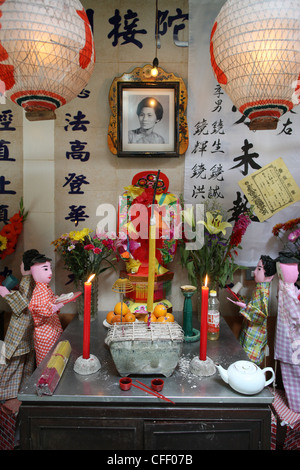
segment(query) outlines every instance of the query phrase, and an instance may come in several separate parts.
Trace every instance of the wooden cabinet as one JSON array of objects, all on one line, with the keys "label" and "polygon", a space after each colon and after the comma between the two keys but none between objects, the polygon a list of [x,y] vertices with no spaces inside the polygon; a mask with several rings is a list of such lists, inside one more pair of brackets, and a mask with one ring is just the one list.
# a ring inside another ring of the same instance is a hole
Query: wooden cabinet
[{"label": "wooden cabinet", "polygon": [[174,409],[170,407],[159,408],[155,407],[87,406],[69,406],[27,405],[21,407],[21,425],[22,449],[33,450],[60,450],[64,449],[75,450],[166,450],[170,451],[187,450],[232,450],[241,449],[246,450],[269,449],[271,425],[270,420],[270,412],[269,408],[205,407],[181,407]]}]

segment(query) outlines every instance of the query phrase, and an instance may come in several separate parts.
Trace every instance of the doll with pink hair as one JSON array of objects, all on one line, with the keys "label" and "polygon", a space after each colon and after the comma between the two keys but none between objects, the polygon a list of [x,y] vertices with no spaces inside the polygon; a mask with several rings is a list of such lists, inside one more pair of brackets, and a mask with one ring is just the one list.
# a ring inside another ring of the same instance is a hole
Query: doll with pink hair
[{"label": "doll with pink hair", "polygon": [[296,287],[296,282],[299,276],[299,260],[290,253],[286,253],[280,252],[276,265],[279,279],[278,294],[278,308],[275,343],[275,359],[279,360],[280,364],[283,383],[290,409],[298,413],[300,412],[300,305],[299,296],[300,290]]},{"label": "doll with pink hair", "polygon": [[59,310],[65,304],[61,303],[55,303],[58,296],[54,294],[49,285],[52,277],[51,260],[43,255],[37,257],[31,267],[31,274],[36,283],[28,309],[31,313],[34,323],[34,332],[33,336],[36,355],[36,362],[38,366],[59,338],[63,330],[59,318]]}]

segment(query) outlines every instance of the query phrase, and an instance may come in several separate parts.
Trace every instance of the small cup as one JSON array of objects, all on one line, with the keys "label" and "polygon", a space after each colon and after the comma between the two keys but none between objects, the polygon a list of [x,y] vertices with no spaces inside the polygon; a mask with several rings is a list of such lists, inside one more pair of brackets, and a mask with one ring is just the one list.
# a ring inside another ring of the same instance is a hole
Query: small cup
[{"label": "small cup", "polygon": [[127,377],[123,378],[122,377],[119,381],[120,388],[125,391],[130,389],[132,385],[132,379]]},{"label": "small cup", "polygon": [[151,380],[151,388],[156,391],[158,392],[162,390],[164,385],[164,381],[162,379],[158,378]]}]

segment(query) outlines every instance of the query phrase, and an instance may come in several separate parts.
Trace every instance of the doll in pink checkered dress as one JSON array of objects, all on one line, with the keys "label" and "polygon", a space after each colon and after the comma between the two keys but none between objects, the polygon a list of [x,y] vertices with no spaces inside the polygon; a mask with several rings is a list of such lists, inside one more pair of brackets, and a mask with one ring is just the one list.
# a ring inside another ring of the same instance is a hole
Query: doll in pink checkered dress
[{"label": "doll in pink checkered dress", "polygon": [[280,364],[283,383],[290,409],[298,413],[300,412],[300,302],[298,298],[300,291],[295,284],[299,275],[299,261],[292,256],[286,253],[280,253],[276,263],[279,280],[278,295],[278,310],[275,343],[275,359],[279,360]]},{"label": "doll in pink checkered dress", "polygon": [[52,277],[52,273],[50,259],[42,256],[41,259],[35,260],[35,264],[31,266],[31,274],[36,283],[28,309],[31,313],[34,323],[34,343],[36,355],[36,362],[38,366],[58,339],[63,331],[58,314],[60,309],[65,304],[61,303],[55,304],[57,297],[49,286]]}]

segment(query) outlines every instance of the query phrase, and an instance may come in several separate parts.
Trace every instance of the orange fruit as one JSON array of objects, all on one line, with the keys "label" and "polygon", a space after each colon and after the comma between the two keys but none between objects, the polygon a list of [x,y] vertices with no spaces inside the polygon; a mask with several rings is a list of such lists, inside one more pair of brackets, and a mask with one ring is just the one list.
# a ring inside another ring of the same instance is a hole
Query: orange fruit
[{"label": "orange fruit", "polygon": [[118,323],[122,322],[121,321],[121,315],[116,315],[112,318],[111,323],[111,324]]},{"label": "orange fruit", "polygon": [[147,313],[146,316],[143,312],[143,314],[139,313],[136,314],[136,319],[140,321],[144,321],[145,317],[148,317]]},{"label": "orange fruit", "polygon": [[163,316],[165,316],[167,313],[167,308],[162,304],[157,304],[155,307],[153,312],[154,314],[157,318]]},{"label": "orange fruit", "polygon": [[165,323],[171,321],[167,318],[169,317],[163,316],[161,316],[157,318],[157,322]]},{"label": "orange fruit", "polygon": [[168,312],[165,316],[167,319],[168,317],[168,321],[170,322],[174,322],[174,315]]},{"label": "orange fruit", "polygon": [[110,324],[111,324],[112,319],[116,316],[114,312],[115,311],[112,311],[108,312],[108,313],[106,317],[106,321]]},{"label": "orange fruit", "polygon": [[131,313],[128,313],[126,314],[124,320],[125,318],[125,322],[135,322],[136,318],[134,314],[130,312]]},{"label": "orange fruit", "polygon": [[[151,320],[149,321],[153,322],[157,321],[157,320],[156,316],[152,313],[151,314]],[[144,318],[144,322],[147,323],[148,321],[148,315],[146,314]]]},{"label": "orange fruit", "polygon": [[122,311],[122,316],[124,316],[128,313],[130,313],[130,311],[127,305],[123,302],[119,302],[115,305],[114,309],[114,313],[117,315],[121,315],[121,309]]}]

